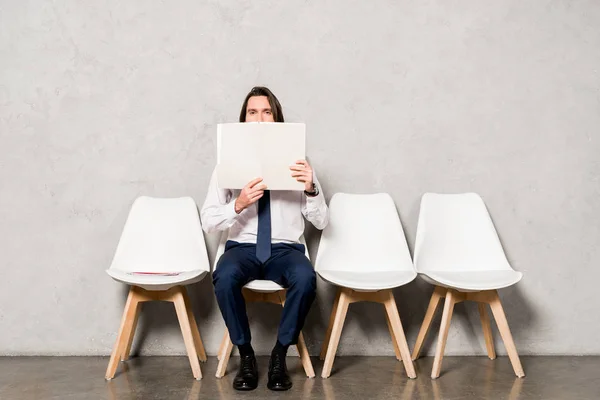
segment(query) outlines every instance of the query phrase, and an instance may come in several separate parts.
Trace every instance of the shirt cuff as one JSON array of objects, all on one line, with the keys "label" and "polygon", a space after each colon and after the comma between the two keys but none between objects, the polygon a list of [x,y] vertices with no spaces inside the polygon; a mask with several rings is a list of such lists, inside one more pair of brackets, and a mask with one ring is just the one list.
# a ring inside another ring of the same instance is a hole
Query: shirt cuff
[{"label": "shirt cuff", "polygon": [[319,205],[324,201],[324,197],[320,187],[318,188],[319,192],[318,195],[314,196],[310,196],[306,194],[304,194],[304,195],[306,199],[306,204],[311,208],[318,208]]},{"label": "shirt cuff", "polygon": [[235,201],[236,199],[232,200],[227,206],[226,211],[226,219],[230,221],[232,221],[236,220],[238,216],[242,214],[245,211],[243,210],[239,213],[241,214],[236,213],[235,208]]}]

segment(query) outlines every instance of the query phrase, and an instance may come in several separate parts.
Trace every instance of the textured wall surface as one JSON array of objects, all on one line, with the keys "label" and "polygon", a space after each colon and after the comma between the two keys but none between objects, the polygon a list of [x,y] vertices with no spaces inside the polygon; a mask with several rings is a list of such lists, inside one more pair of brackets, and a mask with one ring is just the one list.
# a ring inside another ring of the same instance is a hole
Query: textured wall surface
[{"label": "textured wall surface", "polygon": [[[189,195],[201,206],[215,160],[217,123],[235,121],[244,96],[254,84],[268,85],[281,99],[287,120],[307,122],[307,151],[327,194],[389,192],[396,203],[412,249],[422,193],[478,191],[487,204],[512,266],[525,274],[521,283],[500,292],[520,354],[600,354],[597,283],[600,273],[600,2],[592,1],[366,1],[102,1],[0,1],[0,354],[109,354],[114,343],[127,289],[106,274],[132,201],[139,195],[171,197]],[[381,305],[359,304],[350,307],[338,354],[394,354]],[[184,348],[174,311],[169,304],[146,304],[134,348],[142,354],[184,354]],[[447,354],[484,354],[485,347],[475,304],[458,304],[447,344]],[[207,278],[189,289],[208,353],[215,355],[224,326]],[[411,349],[432,289],[420,280],[395,291]],[[312,354],[318,352],[333,300],[334,288],[319,280],[319,293],[304,331]],[[266,354],[275,342],[279,309],[273,305],[250,306],[255,349]],[[313,257],[318,245],[318,231],[307,230]],[[210,255],[214,256],[217,237],[207,236]],[[426,345],[430,354],[434,342],[431,336]],[[505,352],[496,332],[499,354]]]}]

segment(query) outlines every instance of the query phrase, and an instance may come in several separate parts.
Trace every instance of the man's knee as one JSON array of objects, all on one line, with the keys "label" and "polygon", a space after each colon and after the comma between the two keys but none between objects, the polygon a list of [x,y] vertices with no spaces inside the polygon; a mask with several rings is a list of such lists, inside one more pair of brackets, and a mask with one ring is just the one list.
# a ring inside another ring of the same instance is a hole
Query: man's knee
[{"label": "man's knee", "polygon": [[292,284],[296,289],[305,294],[312,294],[316,292],[316,274],[313,268],[299,268],[296,273]]},{"label": "man's knee", "polygon": [[241,287],[246,282],[243,282],[243,276],[239,264],[233,261],[221,259],[218,263],[213,275],[213,284],[215,288],[215,291],[226,291]]}]

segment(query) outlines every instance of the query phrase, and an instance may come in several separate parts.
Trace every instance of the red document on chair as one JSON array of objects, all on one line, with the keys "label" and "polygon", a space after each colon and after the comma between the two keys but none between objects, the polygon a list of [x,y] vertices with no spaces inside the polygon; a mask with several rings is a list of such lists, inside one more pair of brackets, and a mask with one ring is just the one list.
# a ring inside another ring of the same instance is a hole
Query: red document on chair
[{"label": "red document on chair", "polygon": [[160,276],[176,276],[182,273],[180,272],[147,272],[139,271],[135,271],[133,272],[129,272],[129,274],[134,275],[141,275]]}]

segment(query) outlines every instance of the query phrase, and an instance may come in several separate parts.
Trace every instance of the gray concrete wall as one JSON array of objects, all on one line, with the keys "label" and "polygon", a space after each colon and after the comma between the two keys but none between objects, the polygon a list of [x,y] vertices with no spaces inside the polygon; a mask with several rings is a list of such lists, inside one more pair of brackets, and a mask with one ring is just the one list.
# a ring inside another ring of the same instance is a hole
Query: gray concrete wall
[{"label": "gray concrete wall", "polygon": [[[422,193],[477,191],[486,201],[514,269],[524,272],[524,280],[500,293],[520,354],[600,354],[597,283],[600,278],[600,3],[595,1],[360,1],[114,1],[20,1],[0,0],[0,354],[109,354],[115,339],[127,289],[105,275],[132,201],[139,195],[171,197],[189,195],[202,205],[215,158],[216,123],[235,121],[244,95],[254,84],[268,85],[280,98],[288,121],[306,121],[308,154],[329,197],[336,192],[389,192],[396,202],[412,249]],[[374,304],[351,305],[338,354],[393,355],[382,308]],[[184,348],[174,312],[168,304],[146,305],[134,348],[142,354],[184,354]],[[457,305],[446,354],[484,354],[485,348],[475,304]],[[215,355],[224,327],[208,278],[189,289],[208,353]],[[409,343],[412,348],[432,287],[418,280],[395,292]],[[318,296],[304,330],[312,354],[318,352],[333,299],[334,289],[320,280]],[[266,354],[275,340],[279,309],[259,304],[250,309],[255,349]],[[319,233],[308,230],[314,257]],[[212,258],[217,237],[206,237]],[[431,354],[432,336],[426,346]]]}]

